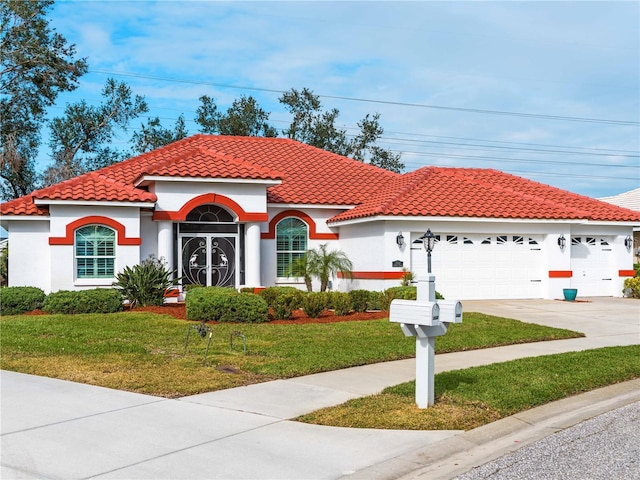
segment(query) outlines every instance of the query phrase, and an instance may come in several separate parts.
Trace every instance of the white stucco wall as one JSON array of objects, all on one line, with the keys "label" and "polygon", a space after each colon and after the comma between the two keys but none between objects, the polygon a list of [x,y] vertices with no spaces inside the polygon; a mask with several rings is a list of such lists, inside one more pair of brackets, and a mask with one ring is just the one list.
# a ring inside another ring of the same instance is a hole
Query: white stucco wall
[{"label": "white stucco wall", "polygon": [[191,182],[169,181],[158,181],[150,187],[150,191],[157,195],[156,211],[178,211],[188,202],[194,198],[206,194],[215,194],[222,195],[231,199],[242,207],[245,212],[258,213],[267,212],[266,197],[266,186],[258,184],[215,182]]},{"label": "white stucco wall", "polygon": [[158,257],[158,224],[152,220],[152,212],[142,212],[140,219],[140,235],[142,242],[140,249],[140,261],[141,261],[147,258],[151,255]]},{"label": "white stucco wall", "polygon": [[49,218],[34,220],[22,220],[6,221],[6,227],[9,233],[9,286],[31,286],[41,288],[46,293],[50,293],[51,289],[50,266],[50,251],[48,242],[49,234]]}]

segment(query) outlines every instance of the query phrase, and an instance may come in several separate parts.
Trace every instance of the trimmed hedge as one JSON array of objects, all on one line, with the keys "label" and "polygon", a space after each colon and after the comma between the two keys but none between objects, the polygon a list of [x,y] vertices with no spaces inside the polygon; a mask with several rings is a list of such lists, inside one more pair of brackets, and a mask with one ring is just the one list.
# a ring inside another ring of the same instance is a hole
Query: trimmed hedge
[{"label": "trimmed hedge", "polygon": [[187,319],[191,320],[229,322],[260,323],[269,321],[267,302],[259,296],[251,293],[239,293],[235,289],[222,287],[204,287],[190,290],[186,298],[186,305]]},{"label": "trimmed hedge", "polygon": [[326,307],[327,296],[322,294],[323,292],[309,292],[304,295],[303,302],[303,308],[307,316],[311,318],[318,318],[322,312]]},{"label": "trimmed hedge", "polygon": [[371,292],[369,290],[360,289],[356,290],[349,291],[354,311],[357,312],[365,312],[369,307],[370,300],[371,296]]},{"label": "trimmed hedge", "polygon": [[[389,311],[391,301],[395,299],[412,300],[417,300],[417,286],[399,286],[397,287],[390,287],[382,293],[381,305],[381,309],[385,311]],[[435,293],[436,299],[445,299],[437,290]]]},{"label": "trimmed hedge", "polygon": [[275,287],[269,287],[259,292],[258,295],[265,300],[269,308],[273,309],[273,315],[275,319],[290,319],[296,309],[301,308],[304,292],[294,287],[287,286]]},{"label": "trimmed hedge", "polygon": [[122,295],[118,289],[96,288],[96,289],[72,291],[67,290],[63,290],[49,294],[44,301],[43,310],[48,313],[53,314],[71,314],[94,313],[113,313],[123,310]]},{"label": "trimmed hedge", "polygon": [[353,309],[351,297],[348,293],[344,292],[331,292],[331,305],[334,310],[334,315],[341,316],[348,315]]},{"label": "trimmed hedge", "polygon": [[36,287],[19,286],[15,287],[6,287],[0,289],[0,312],[4,315],[13,315],[22,314],[33,310],[42,308],[46,296],[43,290]]}]

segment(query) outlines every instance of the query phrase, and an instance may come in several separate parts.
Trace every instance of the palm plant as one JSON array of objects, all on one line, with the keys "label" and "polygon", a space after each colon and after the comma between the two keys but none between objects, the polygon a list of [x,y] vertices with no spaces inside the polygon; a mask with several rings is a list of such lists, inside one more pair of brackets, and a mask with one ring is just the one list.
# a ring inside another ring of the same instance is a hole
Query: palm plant
[{"label": "palm plant", "polygon": [[309,252],[307,252],[301,256],[294,259],[288,266],[286,271],[286,275],[290,277],[294,277],[303,278],[308,292],[312,292],[312,283],[311,274],[309,268]]},{"label": "palm plant", "polygon": [[353,272],[352,274],[353,264],[342,250],[327,251],[327,244],[322,244],[316,249],[309,250],[306,254],[306,275],[318,277],[320,280],[320,291],[325,292],[330,278],[334,277],[338,272],[344,277],[349,278],[353,278]]}]

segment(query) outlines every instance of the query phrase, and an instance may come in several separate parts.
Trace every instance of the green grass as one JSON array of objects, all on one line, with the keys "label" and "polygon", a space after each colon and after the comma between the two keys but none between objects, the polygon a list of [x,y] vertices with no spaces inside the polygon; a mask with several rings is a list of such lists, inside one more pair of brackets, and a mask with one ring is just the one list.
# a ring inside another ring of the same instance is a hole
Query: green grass
[{"label": "green grass", "polygon": [[381,394],[350,401],[338,406],[317,411],[299,418],[303,422],[346,427],[430,430],[439,429],[458,429],[467,430],[536,406],[590,390],[640,377],[640,345],[614,347],[521,359],[507,362],[441,373],[435,376],[435,406],[419,410],[415,405],[415,382],[409,382],[385,389]]},{"label": "green grass", "polygon": [[[144,312],[123,312],[118,314],[93,315],[4,316],[0,320],[2,343],[1,368],[167,397],[176,397],[275,379],[297,376],[353,366],[413,357],[415,353],[415,339],[405,337],[397,324],[384,320],[299,325],[253,324],[212,324],[214,333],[206,365],[203,361],[206,344],[192,329],[187,353],[183,354],[186,333],[190,325],[198,324]],[[463,324],[453,326],[447,334],[436,341],[437,352],[450,352],[519,343],[578,337],[579,333],[467,312]],[[230,334],[236,330],[247,336],[247,355],[243,355],[240,344],[231,352],[229,346]]]}]

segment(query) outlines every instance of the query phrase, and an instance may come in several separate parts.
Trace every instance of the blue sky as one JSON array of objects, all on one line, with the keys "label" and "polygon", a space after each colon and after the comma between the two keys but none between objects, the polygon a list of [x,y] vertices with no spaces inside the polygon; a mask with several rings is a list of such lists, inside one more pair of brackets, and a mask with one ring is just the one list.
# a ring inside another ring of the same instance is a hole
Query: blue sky
[{"label": "blue sky", "polygon": [[[149,116],[159,116],[165,126],[171,126],[182,112],[192,133],[198,132],[194,119],[201,94],[212,96],[223,111],[242,95],[255,97],[278,129],[286,128],[291,118],[276,99],[286,90],[308,88],[320,95],[324,107],[340,109],[339,124],[353,134],[364,115],[379,112],[385,133],[379,145],[401,153],[408,172],[425,165],[494,168],[592,197],[614,195],[640,186],[640,3],[634,2],[242,2],[57,1],[50,15],[51,23],[88,61],[90,69],[75,92],[61,94],[51,115],[62,115],[65,103],[82,100],[97,102],[107,77],[127,82],[136,94],[144,95],[150,107]],[[123,148],[146,117],[133,122],[129,131],[120,133],[116,142]],[[42,169],[48,162],[47,136],[37,162]]]}]

